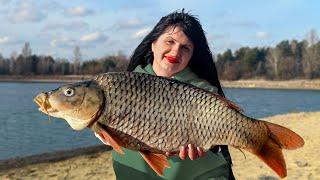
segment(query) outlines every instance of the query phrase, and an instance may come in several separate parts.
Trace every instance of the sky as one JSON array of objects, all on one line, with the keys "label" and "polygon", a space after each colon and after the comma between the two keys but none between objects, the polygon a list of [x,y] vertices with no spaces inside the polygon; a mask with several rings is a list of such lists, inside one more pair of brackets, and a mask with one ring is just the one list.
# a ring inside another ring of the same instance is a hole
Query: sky
[{"label": "sky", "polygon": [[153,28],[160,18],[174,11],[183,9],[198,17],[205,31],[211,51],[215,54],[221,53],[228,49],[235,50],[243,46],[258,47],[274,46],[282,40],[300,40],[305,39],[308,32],[312,29],[320,32],[320,1],[312,0],[270,0],[266,1],[224,0],[124,0],[70,0],[64,1],[42,0],[0,0],[0,54],[5,57],[9,57],[14,53],[20,54],[25,42],[29,42],[33,53],[39,55],[50,55],[56,58],[63,58],[72,59],[75,46],[79,46],[84,60],[122,53],[129,56],[147,33]]}]

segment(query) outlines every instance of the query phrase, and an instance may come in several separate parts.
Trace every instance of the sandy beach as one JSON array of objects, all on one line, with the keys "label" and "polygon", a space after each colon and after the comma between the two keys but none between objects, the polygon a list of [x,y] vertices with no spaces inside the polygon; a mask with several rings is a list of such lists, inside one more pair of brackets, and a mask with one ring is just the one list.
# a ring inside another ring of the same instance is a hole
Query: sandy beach
[{"label": "sandy beach", "polygon": [[[28,159],[12,160],[9,162],[0,162],[0,179],[88,179],[115,179],[111,162],[111,154],[103,146],[91,148],[91,151],[86,151],[85,148],[77,150],[67,151],[60,152],[43,156],[35,156]],[[304,113],[302,112],[265,118],[265,120],[286,126],[298,133],[305,139],[305,146],[297,150],[284,150],[284,155],[286,160],[288,173],[287,179],[320,179],[320,162],[318,155],[320,152],[318,145],[320,144],[320,134],[319,132],[320,126],[319,122],[320,112],[314,112]],[[233,166],[234,173],[237,179],[267,179],[269,180],[278,179],[277,175],[269,168],[257,158],[245,151],[243,153],[236,149],[230,148],[231,153],[234,165]],[[28,162],[33,163],[28,165]]]},{"label": "sandy beach", "polygon": [[252,88],[281,89],[307,89],[320,90],[320,81],[319,79],[311,80],[305,80],[299,79],[301,80],[286,80],[288,81],[280,80],[276,81],[266,80],[247,80],[227,81],[223,81],[221,82],[223,87],[234,88]]}]

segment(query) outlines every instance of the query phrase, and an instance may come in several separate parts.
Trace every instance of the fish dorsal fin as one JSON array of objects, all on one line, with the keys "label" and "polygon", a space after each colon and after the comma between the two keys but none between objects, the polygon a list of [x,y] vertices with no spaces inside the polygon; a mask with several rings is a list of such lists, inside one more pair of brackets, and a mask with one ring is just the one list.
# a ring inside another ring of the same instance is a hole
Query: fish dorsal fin
[{"label": "fish dorsal fin", "polygon": [[149,164],[149,165],[159,176],[163,176],[164,169],[170,167],[166,156],[162,154],[151,153],[145,152],[141,152],[140,150],[140,153],[145,161]]},{"label": "fish dorsal fin", "polygon": [[225,98],[218,94],[214,93],[212,94],[218,99],[225,103],[228,107],[233,109],[239,112],[243,112],[243,109],[235,103]]},{"label": "fish dorsal fin", "polygon": [[101,128],[99,128],[99,132],[96,133],[101,137],[105,144],[106,143],[111,145],[114,150],[120,154],[124,155],[125,154],[121,148],[120,144],[121,144],[119,140],[117,138],[113,137],[105,130]]}]

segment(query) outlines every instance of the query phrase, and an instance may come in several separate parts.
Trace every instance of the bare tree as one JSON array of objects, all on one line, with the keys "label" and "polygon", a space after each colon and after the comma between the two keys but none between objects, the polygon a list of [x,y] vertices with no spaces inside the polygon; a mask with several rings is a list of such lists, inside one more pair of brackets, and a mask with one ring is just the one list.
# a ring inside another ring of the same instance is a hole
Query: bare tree
[{"label": "bare tree", "polygon": [[319,56],[320,52],[319,45],[319,38],[315,29],[312,29],[307,33],[305,41],[306,42],[304,48],[305,46],[305,52],[303,55],[303,63],[302,61],[304,75],[308,78],[314,78],[318,72],[317,73],[319,66]]},{"label": "bare tree", "polygon": [[308,43],[308,47],[312,46],[318,42],[319,40],[319,36],[318,38],[317,31],[314,29],[312,29],[307,33],[306,38],[306,39]]},{"label": "bare tree", "polygon": [[77,45],[74,49],[73,54],[74,52],[74,60],[73,58],[74,65],[73,63],[74,70],[74,74],[79,74],[80,70],[80,62],[82,58],[82,54],[81,53],[79,45],[78,47]]},{"label": "bare tree", "polygon": [[304,49],[304,42],[299,43],[297,40],[292,40],[291,43],[291,50],[293,54],[293,56],[295,60],[294,71],[295,77],[301,77],[303,73],[302,60],[303,53]]},{"label": "bare tree", "polygon": [[267,54],[266,61],[266,66],[268,67],[268,71],[272,71],[270,72],[269,73],[269,74],[276,78],[280,77],[279,76],[279,62],[281,57],[281,53],[279,49],[277,48],[270,48]]},{"label": "bare tree", "polygon": [[303,71],[306,77],[309,78],[314,78],[319,77],[320,72],[320,42],[319,42],[308,48],[307,47],[306,52],[303,57]]},{"label": "bare tree", "polygon": [[2,54],[0,52],[0,60],[4,60],[4,58]]},{"label": "bare tree", "polygon": [[15,51],[14,51],[10,54],[9,67],[9,72],[12,73],[14,72],[14,65],[16,60],[18,56],[17,52]]},{"label": "bare tree", "polygon": [[24,58],[28,57],[32,55],[32,51],[30,45],[30,43],[28,42],[26,42],[23,47],[22,50],[22,52],[21,53]]}]

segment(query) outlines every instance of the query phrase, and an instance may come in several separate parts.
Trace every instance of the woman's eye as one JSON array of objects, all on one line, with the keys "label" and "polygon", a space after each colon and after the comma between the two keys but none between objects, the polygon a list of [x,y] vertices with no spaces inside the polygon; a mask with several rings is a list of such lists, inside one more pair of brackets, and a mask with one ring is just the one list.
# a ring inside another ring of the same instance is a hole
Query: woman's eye
[{"label": "woman's eye", "polygon": [[189,51],[189,48],[184,46],[183,48],[185,51]]},{"label": "woman's eye", "polygon": [[65,90],[64,93],[65,96],[70,97],[74,95],[75,90],[73,88],[69,88]]},{"label": "woman's eye", "polygon": [[173,44],[175,42],[171,40],[170,40],[166,42],[168,43],[166,44]]}]

